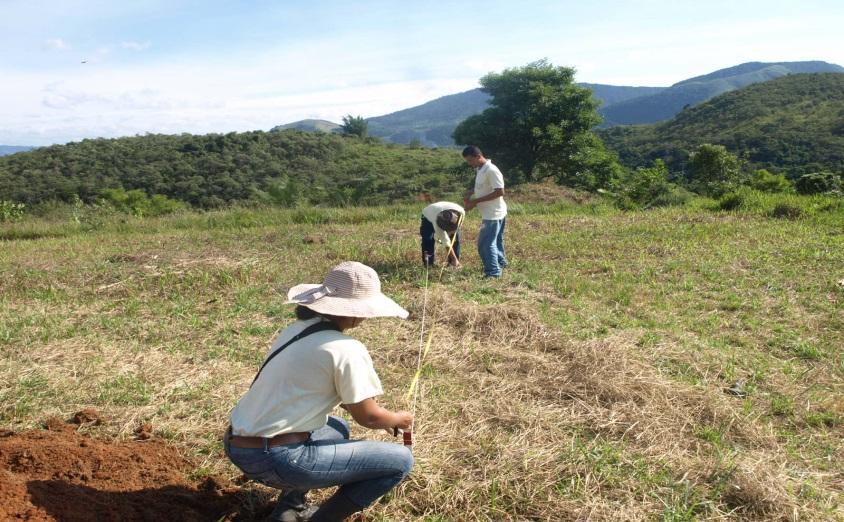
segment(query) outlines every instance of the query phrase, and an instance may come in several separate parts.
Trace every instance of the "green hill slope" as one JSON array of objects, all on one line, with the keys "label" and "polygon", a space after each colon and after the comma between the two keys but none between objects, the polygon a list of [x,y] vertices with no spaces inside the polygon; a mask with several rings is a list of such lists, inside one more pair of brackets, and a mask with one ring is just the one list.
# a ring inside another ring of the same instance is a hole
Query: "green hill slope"
[{"label": "green hill slope", "polygon": [[612,128],[599,132],[608,147],[617,151],[623,164],[632,167],[645,165],[657,158],[665,159],[673,170],[683,170],[690,150],[705,142],[725,145],[732,153],[744,155],[753,166],[797,175],[821,170],[844,171],[844,73],[824,74],[794,74],[724,94],[698,106],[683,111],[670,121],[654,125]]},{"label": "green hill slope", "polygon": [[298,194],[301,200],[315,204],[377,204],[397,200],[413,200],[425,192],[437,197],[462,191],[472,174],[458,154],[451,150],[415,149],[326,133],[286,130],[278,132],[255,132],[201,135],[151,135],[114,139],[99,139],[41,148],[0,158],[0,199],[32,204],[52,200],[72,201],[77,195],[84,201],[93,201],[107,188],[141,189],[150,195],[161,194],[200,207],[210,208],[231,202],[258,199],[270,189],[281,185]]},{"label": "green hill slope", "polygon": [[605,107],[600,111],[604,119],[604,126],[628,124],[652,123],[669,119],[681,111],[684,107],[700,103],[723,93],[742,88],[752,84],[767,81],[790,74],[811,73],[844,72],[844,67],[820,61],[808,61],[806,62],[785,62],[771,63],[751,62],[724,69],[682,81],[656,94],[616,103]]}]

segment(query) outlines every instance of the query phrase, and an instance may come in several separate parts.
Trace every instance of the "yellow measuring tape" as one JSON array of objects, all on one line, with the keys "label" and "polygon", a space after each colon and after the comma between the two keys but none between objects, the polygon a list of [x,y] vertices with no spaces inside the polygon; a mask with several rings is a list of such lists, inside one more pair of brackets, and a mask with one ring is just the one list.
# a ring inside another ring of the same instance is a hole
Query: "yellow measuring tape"
[{"label": "yellow measuring tape", "polygon": [[[406,396],[406,400],[412,399],[412,413],[415,419],[415,408],[416,404],[418,387],[422,371],[422,364],[430,349],[432,343],[434,328],[437,317],[433,316],[431,322],[431,326],[428,333],[428,337],[423,349],[422,342],[423,335],[420,335],[420,354],[418,358],[417,369],[412,379]],[[442,267],[437,282],[441,282],[443,274],[447,265],[448,261],[454,252],[453,247],[463,223],[465,216],[465,212],[459,218],[457,227],[455,231],[454,239],[449,238],[449,247],[446,256],[446,262]],[[427,304],[428,284],[428,269],[427,260],[425,260],[426,266],[425,295],[423,309],[423,315],[421,328],[424,333]]]}]

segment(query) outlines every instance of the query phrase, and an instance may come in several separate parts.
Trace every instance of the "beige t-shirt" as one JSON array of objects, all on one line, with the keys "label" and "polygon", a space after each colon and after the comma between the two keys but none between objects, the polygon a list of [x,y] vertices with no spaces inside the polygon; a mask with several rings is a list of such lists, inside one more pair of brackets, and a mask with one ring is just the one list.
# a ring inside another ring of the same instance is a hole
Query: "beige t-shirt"
[{"label": "beige t-shirt", "polygon": [[[358,341],[337,331],[327,330],[314,333],[291,344],[269,362],[256,382],[239,401],[230,415],[233,435],[269,437],[284,433],[313,431],[325,425],[330,412],[340,404],[352,404],[383,394],[383,390],[366,347]],[[298,321],[283,330],[273,343],[268,355],[306,328],[323,319],[315,318],[304,321]]]}]

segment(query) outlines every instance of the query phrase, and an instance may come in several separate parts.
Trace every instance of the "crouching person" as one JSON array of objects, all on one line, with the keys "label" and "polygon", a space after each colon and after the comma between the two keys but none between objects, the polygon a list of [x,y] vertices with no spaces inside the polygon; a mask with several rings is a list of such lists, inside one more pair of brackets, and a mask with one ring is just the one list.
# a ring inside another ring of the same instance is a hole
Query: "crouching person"
[{"label": "crouching person", "polygon": [[450,202],[437,202],[423,208],[420,229],[423,263],[429,266],[435,265],[435,246],[437,241],[441,242],[446,248],[448,259],[448,264],[456,268],[460,268],[460,241],[461,237],[459,227],[462,223],[465,212],[462,206]]},{"label": "crouching person", "polygon": [[[248,478],[282,490],[270,520],[289,522],[307,520],[312,522],[339,521],[367,507],[402,481],[412,469],[413,457],[408,448],[396,443],[350,439],[349,425],[344,419],[328,414],[338,405],[347,410],[358,424],[371,429],[410,429],[413,419],[409,412],[388,410],[378,405],[375,398],[384,392],[366,347],[345,333],[370,317],[407,317],[408,312],[381,292],[379,276],[372,268],[357,262],[344,262],[332,269],[322,284],[304,284],[293,287],[288,293],[288,303],[295,303],[298,320],[283,330],[275,340],[251,387],[234,408],[224,443],[227,456]],[[305,495],[308,490],[339,485],[335,494],[320,507],[305,507]]]}]

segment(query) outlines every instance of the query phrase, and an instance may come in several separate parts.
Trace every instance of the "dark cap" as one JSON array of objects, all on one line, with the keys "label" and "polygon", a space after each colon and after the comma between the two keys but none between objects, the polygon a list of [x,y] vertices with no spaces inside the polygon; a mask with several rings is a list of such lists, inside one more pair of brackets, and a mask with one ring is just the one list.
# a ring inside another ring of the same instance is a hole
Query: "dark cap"
[{"label": "dark cap", "polygon": [[459,224],[461,215],[457,210],[450,209],[440,212],[437,216],[436,221],[439,228],[447,232],[452,232],[456,230]]}]

